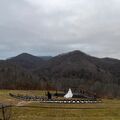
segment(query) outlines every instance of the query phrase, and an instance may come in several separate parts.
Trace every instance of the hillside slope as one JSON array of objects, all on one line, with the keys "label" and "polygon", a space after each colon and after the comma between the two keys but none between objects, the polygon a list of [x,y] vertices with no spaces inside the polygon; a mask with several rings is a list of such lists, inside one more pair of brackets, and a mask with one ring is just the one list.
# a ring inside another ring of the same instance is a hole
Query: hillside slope
[{"label": "hillside slope", "polygon": [[0,64],[0,82],[1,80],[0,88],[17,89],[63,89],[71,87],[79,88],[91,91],[96,93],[101,96],[105,96],[114,97],[120,96],[120,60],[109,58],[97,58],[86,54],[80,51],[73,51],[68,53],[57,55],[59,56],[51,57],[48,59],[43,59],[40,57],[35,56],[28,54],[25,53],[12,58],[5,61],[1,61]]},{"label": "hillside slope", "polygon": [[34,56],[30,54],[27,53],[23,53],[19,55],[11,58],[6,61],[8,61],[12,63],[16,64],[24,68],[24,69],[31,70],[38,67],[39,66],[44,62],[44,59],[40,58],[41,57]]}]

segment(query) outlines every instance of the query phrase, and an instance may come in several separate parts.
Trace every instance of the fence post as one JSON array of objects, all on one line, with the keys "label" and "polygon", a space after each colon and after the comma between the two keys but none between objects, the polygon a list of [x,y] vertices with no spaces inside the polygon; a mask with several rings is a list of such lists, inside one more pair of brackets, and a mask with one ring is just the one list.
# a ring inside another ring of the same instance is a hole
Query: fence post
[{"label": "fence post", "polygon": [[5,113],[4,106],[2,104],[2,108],[3,120],[7,120],[5,118]]}]

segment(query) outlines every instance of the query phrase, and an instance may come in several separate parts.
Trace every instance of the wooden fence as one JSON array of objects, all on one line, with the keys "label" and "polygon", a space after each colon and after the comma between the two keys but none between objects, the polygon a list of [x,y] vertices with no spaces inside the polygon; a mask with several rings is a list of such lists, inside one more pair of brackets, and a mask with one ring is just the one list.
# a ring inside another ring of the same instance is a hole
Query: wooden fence
[{"label": "wooden fence", "polygon": [[8,105],[0,104],[0,120],[10,120],[11,119],[11,115],[13,114],[11,114],[12,110],[11,111],[12,107],[13,106]]}]

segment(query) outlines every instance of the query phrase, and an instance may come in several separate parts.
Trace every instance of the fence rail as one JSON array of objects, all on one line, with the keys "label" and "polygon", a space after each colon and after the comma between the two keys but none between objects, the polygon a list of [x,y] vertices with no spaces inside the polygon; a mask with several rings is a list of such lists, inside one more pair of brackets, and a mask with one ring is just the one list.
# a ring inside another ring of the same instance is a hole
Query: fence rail
[{"label": "fence rail", "polygon": [[15,95],[10,93],[9,95],[14,98],[21,100],[28,101],[39,101],[41,103],[60,103],[64,104],[62,103],[67,104],[80,104],[84,103],[84,104],[89,103],[93,104],[91,103],[99,103],[103,102],[99,99],[83,99],[83,100],[79,98],[80,99],[73,99],[75,98],[71,99],[59,99],[61,98],[55,99],[57,98],[48,99],[47,97],[43,96],[29,96],[25,95],[27,96],[21,95]]},{"label": "fence rail", "polygon": [[9,105],[0,104],[0,120],[10,120],[11,116],[11,107],[13,106]]}]

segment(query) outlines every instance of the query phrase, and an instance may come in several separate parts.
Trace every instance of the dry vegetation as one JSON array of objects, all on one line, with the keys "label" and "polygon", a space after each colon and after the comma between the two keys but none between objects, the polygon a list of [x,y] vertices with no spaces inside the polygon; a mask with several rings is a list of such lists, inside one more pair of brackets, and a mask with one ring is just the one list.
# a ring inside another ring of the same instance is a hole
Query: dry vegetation
[{"label": "dry vegetation", "polygon": [[[42,95],[45,93],[42,91],[8,91],[4,90],[3,92],[1,89],[0,94],[0,101],[8,104],[12,103],[11,104],[15,105],[12,109],[12,119],[10,120],[120,120],[120,100],[115,99],[111,100],[106,100],[108,99],[103,100],[103,103],[97,104],[82,104],[78,105],[72,104],[73,105],[67,104],[42,104],[35,102],[30,103],[32,102],[25,103],[23,102],[9,97],[8,93],[11,92],[16,94],[19,93],[34,95]],[[21,102],[23,103],[19,106],[15,106],[21,103],[19,102]]]}]

